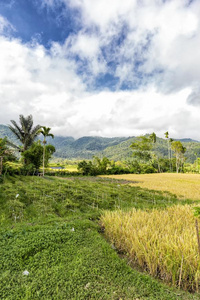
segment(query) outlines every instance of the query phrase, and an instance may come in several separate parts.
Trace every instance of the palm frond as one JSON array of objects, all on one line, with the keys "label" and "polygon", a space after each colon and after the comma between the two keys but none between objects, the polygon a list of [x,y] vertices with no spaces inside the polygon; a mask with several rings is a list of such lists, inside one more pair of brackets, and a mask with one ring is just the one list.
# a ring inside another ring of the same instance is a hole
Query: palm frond
[{"label": "palm frond", "polygon": [[30,133],[33,126],[33,119],[32,115],[30,115],[26,118],[27,122],[27,126],[26,124],[27,128],[27,131]]},{"label": "palm frond", "polygon": [[8,125],[9,128],[17,138],[21,141],[22,141],[22,135],[20,131],[19,132],[18,128],[15,128],[10,125]]},{"label": "palm frond", "polygon": [[21,151],[21,148],[20,147],[16,145],[12,142],[8,140],[7,139],[6,144],[18,150],[19,151]]},{"label": "palm frond", "polygon": [[41,132],[40,131],[41,127],[42,126],[38,125],[34,127],[31,132],[31,136],[34,140]]},{"label": "palm frond", "polygon": [[[11,120],[11,123],[15,126],[13,128],[17,129],[17,130],[20,135],[22,135],[22,128],[13,120]],[[9,126],[13,127],[10,125],[9,125]]]},{"label": "palm frond", "polygon": [[26,130],[26,118],[22,115],[20,115],[19,118],[21,126],[21,129],[25,134]]}]

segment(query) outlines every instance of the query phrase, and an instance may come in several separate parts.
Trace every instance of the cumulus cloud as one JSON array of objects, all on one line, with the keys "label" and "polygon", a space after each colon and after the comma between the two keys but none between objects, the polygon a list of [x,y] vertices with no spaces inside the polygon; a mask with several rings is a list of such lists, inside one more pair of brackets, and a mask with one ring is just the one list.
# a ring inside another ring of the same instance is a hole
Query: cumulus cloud
[{"label": "cumulus cloud", "polygon": [[198,87],[197,85],[197,87],[193,89],[193,90],[189,95],[187,98],[187,103],[194,106],[198,106],[196,107],[200,106],[200,86]]},{"label": "cumulus cloud", "polygon": [[29,44],[23,45],[19,40],[13,39],[11,40],[4,37],[0,37],[0,49],[1,47],[0,62],[1,67],[0,74],[0,96],[1,106],[0,115],[1,123],[8,122],[8,118],[12,119],[21,113],[26,114],[33,113],[37,122],[47,122],[55,125],[64,122],[63,118],[67,118],[71,113],[73,99],[79,96],[85,89],[84,85],[75,73],[73,63],[62,58],[55,57],[42,46]]},{"label": "cumulus cloud", "polygon": [[83,70],[94,79],[100,74],[104,74],[108,73],[118,79],[118,83],[114,88],[121,88],[124,84],[129,88],[134,88],[139,85],[145,85],[152,81],[162,93],[170,93],[195,84],[199,77],[200,63],[199,51],[196,50],[200,42],[200,26],[199,21],[200,5],[200,1],[178,0],[169,1],[155,0],[145,0],[141,1],[131,0],[115,0],[113,5],[113,0],[45,0],[46,5],[54,7],[62,3],[66,5],[67,10],[71,9],[78,10],[80,18],[78,20],[81,25],[81,29],[78,34],[68,37],[64,47],[65,51],[73,56],[76,61],[79,56],[79,64],[77,63],[78,68]]},{"label": "cumulus cloud", "polygon": [[[33,114],[35,122],[51,126],[55,134],[70,135],[77,137],[85,135],[118,136],[131,136],[155,131],[161,137],[167,129],[174,138],[183,137],[189,137],[199,139],[200,75],[200,53],[198,49],[200,42],[200,26],[199,22],[200,8],[200,1],[178,0],[169,1],[155,0],[145,0],[141,1],[131,0],[63,0],[44,0],[41,5],[55,10],[62,3],[73,12],[79,13],[79,30],[68,35],[63,43],[53,41],[48,50],[36,40],[32,39],[29,43],[24,44],[19,40],[2,35],[10,25],[5,18],[0,19],[0,63],[1,67],[0,74],[0,123],[8,123],[10,119],[17,119],[19,114]],[[111,92],[104,86],[108,74],[117,81]],[[97,92],[95,82],[102,76],[103,80]]]}]

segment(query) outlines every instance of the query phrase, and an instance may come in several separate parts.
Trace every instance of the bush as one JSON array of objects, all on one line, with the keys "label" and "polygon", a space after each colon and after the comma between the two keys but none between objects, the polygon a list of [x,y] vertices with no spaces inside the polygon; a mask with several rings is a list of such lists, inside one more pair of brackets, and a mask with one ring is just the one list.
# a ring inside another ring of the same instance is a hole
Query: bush
[{"label": "bush", "polygon": [[145,163],[142,167],[142,171],[141,172],[142,174],[157,173],[157,170],[151,165],[147,165]]}]

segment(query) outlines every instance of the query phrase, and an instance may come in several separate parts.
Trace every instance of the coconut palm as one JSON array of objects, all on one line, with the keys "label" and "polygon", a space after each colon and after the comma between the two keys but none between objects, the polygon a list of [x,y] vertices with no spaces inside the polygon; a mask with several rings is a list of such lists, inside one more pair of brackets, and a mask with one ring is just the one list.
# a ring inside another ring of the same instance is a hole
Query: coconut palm
[{"label": "coconut palm", "polygon": [[173,141],[173,139],[169,137],[169,133],[167,130],[164,134],[166,139],[167,139],[168,147],[168,152],[169,166],[171,172],[172,170],[172,161],[171,163],[172,157],[172,152],[171,145]]},{"label": "coconut palm", "polygon": [[44,175],[45,159],[45,154],[46,142],[47,144],[46,140],[46,137],[50,137],[54,138],[54,135],[50,133],[51,128],[43,126],[42,125],[40,132],[43,136],[44,137],[43,142],[43,146],[44,144],[43,149],[43,177]]},{"label": "coconut palm", "polygon": [[19,150],[21,152],[23,152],[27,150],[33,143],[36,138],[40,133],[41,126],[39,125],[35,125],[37,126],[33,127],[33,119],[32,115],[27,115],[29,116],[25,117],[22,115],[20,115],[19,118],[20,124],[18,125],[15,120],[11,120],[11,122],[13,126],[9,125],[8,126],[13,133],[22,144],[22,147],[12,144],[12,146],[13,146]]},{"label": "coconut palm", "polygon": [[149,137],[151,141],[151,142],[155,144],[156,143],[156,139],[157,139],[156,135],[153,131],[152,135],[151,133]]}]

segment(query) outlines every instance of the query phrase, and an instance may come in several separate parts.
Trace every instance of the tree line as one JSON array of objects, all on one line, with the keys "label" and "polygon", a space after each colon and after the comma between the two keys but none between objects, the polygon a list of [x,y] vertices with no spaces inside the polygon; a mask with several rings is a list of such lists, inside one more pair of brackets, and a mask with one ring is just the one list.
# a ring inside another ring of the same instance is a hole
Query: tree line
[{"label": "tree line", "polygon": [[104,157],[101,159],[95,156],[94,156],[93,160],[88,161],[84,160],[78,163],[78,170],[84,175],[116,174],[136,173],[141,174],[147,173],[166,172],[183,172],[185,159],[184,153],[186,152],[186,148],[182,144],[180,141],[175,141],[171,138],[169,138],[169,133],[165,132],[165,137],[168,143],[168,158],[164,158],[154,151],[154,145],[156,144],[157,138],[156,134],[153,132],[152,134],[144,136],[139,136],[130,146],[133,151],[132,155],[133,159],[131,160],[125,161],[118,164],[113,161],[109,161],[108,158]]},{"label": "tree line", "polygon": [[[179,172],[183,170],[185,159],[184,153],[187,151],[180,141],[175,141],[169,137],[169,133],[168,131],[164,133],[164,135],[167,141],[168,149],[168,158],[161,157],[153,148],[157,141],[157,135],[153,132],[152,134],[144,136],[139,136],[130,146],[133,151],[132,155],[133,159],[119,164],[113,161],[111,161],[106,157],[100,158],[95,155],[92,161],[82,160],[78,165],[78,170],[80,174],[87,175],[112,174],[133,173],[144,173],[167,172]],[[45,169],[48,165],[49,160],[55,151],[55,147],[51,144],[47,144],[47,137],[55,138],[51,132],[51,128],[39,125],[34,126],[32,114],[27,116],[19,115],[19,123],[11,119],[11,125],[8,126],[11,131],[19,141],[21,145],[17,145],[7,140],[8,138],[0,139],[0,176],[6,167],[6,161],[16,162],[16,157],[13,153],[12,148],[18,151],[21,155],[22,166],[21,171],[26,174],[38,174],[41,166],[42,168],[42,175],[45,176]],[[39,135],[43,135],[43,141],[37,139]]]}]

